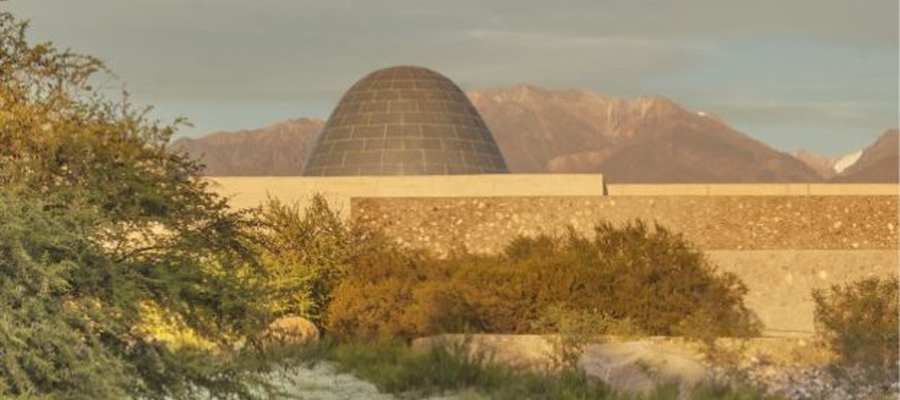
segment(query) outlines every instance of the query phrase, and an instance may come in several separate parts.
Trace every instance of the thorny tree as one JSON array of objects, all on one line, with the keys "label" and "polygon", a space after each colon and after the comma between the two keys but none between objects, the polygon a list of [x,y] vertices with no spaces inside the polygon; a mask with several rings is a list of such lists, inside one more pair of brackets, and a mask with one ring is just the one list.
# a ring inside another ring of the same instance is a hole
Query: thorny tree
[{"label": "thorny tree", "polygon": [[[231,339],[252,337],[266,318],[253,307],[254,290],[238,277],[254,260],[243,215],[228,210],[224,200],[211,193],[199,175],[200,165],[170,148],[169,141],[180,121],[170,126],[148,120],[146,110],[133,108],[125,95],[115,102],[93,84],[110,75],[101,61],[43,44],[28,43],[27,24],[0,10],[0,397],[87,399],[114,398],[192,398],[201,393],[221,397],[251,397],[257,371],[269,363],[247,345],[241,353],[234,351]],[[149,338],[139,327],[141,306],[151,304],[186,324],[212,345],[171,349]]]}]

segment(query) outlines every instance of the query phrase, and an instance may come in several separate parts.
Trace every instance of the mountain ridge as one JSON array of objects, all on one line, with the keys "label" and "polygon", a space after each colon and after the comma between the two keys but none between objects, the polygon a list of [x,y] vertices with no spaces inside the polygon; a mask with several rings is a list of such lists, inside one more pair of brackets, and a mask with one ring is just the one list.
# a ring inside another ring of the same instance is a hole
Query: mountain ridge
[{"label": "mountain ridge", "polygon": [[884,132],[874,143],[862,150],[858,160],[832,179],[833,182],[858,183],[900,182],[900,149],[900,132],[896,129],[889,129]]},{"label": "mountain ridge", "polygon": [[601,172],[611,182],[707,182],[820,181],[818,174],[801,162],[733,129],[721,120],[705,113],[690,111],[666,97],[650,96],[622,99],[582,90],[549,90],[530,85],[519,85],[511,88],[491,89],[470,93],[470,98],[487,123],[513,172]]},{"label": "mountain ridge", "polygon": [[[632,98],[618,98],[585,89],[554,90],[528,84],[472,91],[467,94],[491,130],[512,173],[603,173],[610,182],[668,183],[763,182],[819,182],[838,177],[824,169],[825,160],[818,160],[818,167],[801,155],[781,152],[733,128],[720,118],[701,111],[692,111],[668,98],[660,96],[643,96]],[[303,162],[325,122],[319,119],[300,118],[281,122],[263,128],[236,132],[218,132],[196,139],[179,139],[175,145],[198,158],[207,165],[205,174],[215,176],[233,175],[238,176],[263,175],[289,176],[301,174]]]},{"label": "mountain ridge", "polygon": [[303,162],[310,151],[316,137],[326,122],[316,118],[299,118],[279,122],[257,129],[243,130],[235,132],[217,132],[198,138],[182,138],[175,141],[172,145],[201,161],[205,166],[204,174],[211,176],[292,176],[301,174]]}]

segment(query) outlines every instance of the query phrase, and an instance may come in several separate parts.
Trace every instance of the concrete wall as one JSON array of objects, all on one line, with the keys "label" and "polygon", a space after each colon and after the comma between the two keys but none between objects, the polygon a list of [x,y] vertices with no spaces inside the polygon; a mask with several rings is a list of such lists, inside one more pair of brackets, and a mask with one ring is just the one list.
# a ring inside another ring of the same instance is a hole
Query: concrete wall
[{"label": "concrete wall", "polygon": [[378,198],[435,197],[480,197],[539,196],[602,196],[604,187],[602,174],[542,174],[538,175],[516,174],[497,174],[493,175],[447,175],[395,177],[391,176],[347,177],[223,177],[209,178],[215,191],[230,198],[231,205],[236,208],[256,207],[265,201],[268,196],[276,197],[284,201],[305,203],[318,192],[326,197],[333,206],[349,215],[351,198],[360,197]]},{"label": "concrete wall", "polygon": [[766,334],[774,336],[789,336],[808,335],[814,333],[812,290],[874,276],[898,276],[898,254],[896,249],[884,250],[760,250],[750,251],[716,250],[706,252],[709,258],[724,271],[735,273],[747,286],[749,290],[745,300],[748,307],[756,312],[766,328]]}]

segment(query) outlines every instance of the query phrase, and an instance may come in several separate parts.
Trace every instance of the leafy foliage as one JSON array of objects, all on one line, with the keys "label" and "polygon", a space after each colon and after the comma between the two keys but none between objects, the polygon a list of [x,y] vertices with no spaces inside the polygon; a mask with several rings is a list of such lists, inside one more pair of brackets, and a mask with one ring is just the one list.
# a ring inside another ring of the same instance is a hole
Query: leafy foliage
[{"label": "leafy foliage", "polygon": [[[233,337],[253,337],[267,317],[253,302],[259,289],[241,277],[256,264],[247,218],[228,209],[225,200],[212,193],[198,174],[201,166],[169,148],[169,139],[178,127],[147,120],[145,110],[135,110],[125,97],[117,102],[107,100],[102,91],[91,86],[106,72],[102,63],[94,58],[59,50],[47,43],[32,45],[26,38],[27,24],[0,10],[0,192],[0,364],[0,397],[91,398],[189,398],[199,392],[217,396],[251,397],[252,367],[264,367],[263,359],[249,354],[247,358],[231,352]],[[141,330],[141,307],[150,303],[187,326],[212,346],[173,349],[160,344]]]},{"label": "leafy foliage", "polygon": [[125,372],[125,362],[105,345],[103,336],[116,337],[128,328],[118,323],[96,325],[96,321],[104,319],[103,312],[110,311],[121,313],[134,311],[116,307],[111,311],[89,297],[66,296],[78,290],[93,292],[93,288],[75,288],[71,281],[79,271],[77,260],[101,269],[108,261],[81,231],[85,225],[78,220],[81,216],[64,213],[55,215],[41,210],[41,203],[25,202],[0,193],[0,272],[4,278],[0,282],[0,355],[0,394],[52,393],[59,398],[102,398],[121,397],[124,385],[135,383]]},{"label": "leafy foliage", "polygon": [[841,363],[850,366],[861,366],[879,370],[889,376],[896,377],[898,365],[898,343],[900,339],[898,324],[898,278],[869,278],[846,284],[833,286],[828,290],[817,290],[812,293],[815,304],[815,318],[819,332],[840,358]]},{"label": "leafy foliage", "polygon": [[259,283],[264,289],[266,298],[265,305],[274,317],[294,315],[319,323],[325,308],[330,301],[332,289],[348,270],[351,262],[358,252],[365,251],[365,235],[350,228],[337,213],[330,209],[324,197],[315,195],[307,208],[301,210],[300,204],[287,204],[271,198],[258,215],[260,223],[255,236],[260,238],[258,247],[261,255],[261,263],[266,272],[262,275],[250,275],[263,278]]},{"label": "leafy foliage", "polygon": [[609,329],[658,335],[685,335],[699,338],[755,335],[759,330],[759,323],[742,302],[747,289],[734,275],[720,272],[681,237],[660,226],[650,227],[639,221],[618,228],[606,223],[597,225],[593,239],[572,231],[561,237],[517,238],[508,244],[501,255],[476,255],[456,253],[443,260],[397,248],[385,248],[381,253],[362,258],[336,289],[328,314],[328,328],[339,336],[412,336],[461,331],[503,333],[557,333],[571,317],[547,323],[547,310],[564,309],[568,315],[595,315]]}]

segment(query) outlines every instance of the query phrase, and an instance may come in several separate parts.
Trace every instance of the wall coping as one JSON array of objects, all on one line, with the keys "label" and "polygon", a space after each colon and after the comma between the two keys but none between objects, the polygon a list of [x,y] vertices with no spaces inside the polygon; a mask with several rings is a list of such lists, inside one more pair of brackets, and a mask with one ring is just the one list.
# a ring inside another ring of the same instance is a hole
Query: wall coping
[{"label": "wall coping", "polygon": [[242,177],[205,177],[215,191],[227,197],[233,208],[247,208],[259,206],[269,197],[279,198],[283,201],[305,203],[316,193],[320,193],[337,208],[349,211],[351,199],[360,198],[506,197],[577,197],[612,196],[855,196],[900,196],[900,184],[804,184],[800,183],[774,184],[607,184],[601,174],[483,174],[479,175],[384,176],[327,177],[277,176]]},{"label": "wall coping", "polygon": [[607,194],[611,196],[832,196],[877,195],[900,196],[900,184],[857,184],[801,183],[753,183],[743,184],[739,183],[731,184],[606,184]]},{"label": "wall coping", "polygon": [[477,175],[386,176],[306,177],[206,177],[212,184],[212,189],[228,197],[233,208],[246,208],[258,206],[269,197],[275,197],[287,202],[306,202],[318,192],[339,209],[349,210],[350,199],[362,197],[375,198],[474,197],[535,197],[558,196],[604,196],[603,176],[599,174],[481,174]]}]

